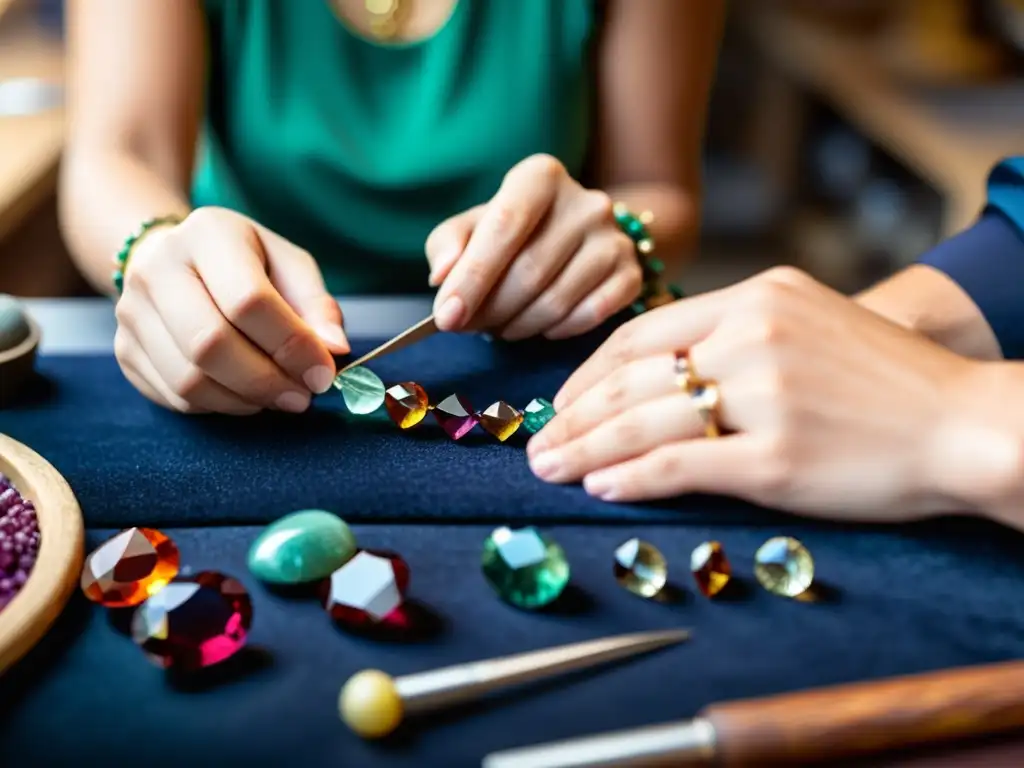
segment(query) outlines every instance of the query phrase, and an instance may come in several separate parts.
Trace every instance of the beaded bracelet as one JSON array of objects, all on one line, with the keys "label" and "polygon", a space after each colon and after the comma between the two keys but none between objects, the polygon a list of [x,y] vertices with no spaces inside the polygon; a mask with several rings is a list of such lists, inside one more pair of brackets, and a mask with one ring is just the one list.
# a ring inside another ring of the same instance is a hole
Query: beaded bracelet
[{"label": "beaded bracelet", "polygon": [[174,215],[150,218],[143,222],[135,232],[128,236],[113,260],[115,268],[112,276],[113,284],[119,296],[123,291],[125,273],[130,256],[136,244],[153,228],[164,225],[175,225],[181,223],[181,217]]},{"label": "beaded bracelet", "polygon": [[647,229],[653,218],[653,212],[645,211],[637,215],[630,212],[623,202],[613,204],[613,211],[617,224],[634,242],[642,270],[642,278],[643,282],[641,294],[632,306],[633,313],[639,314],[682,298],[682,290],[671,284],[666,285],[662,276],[665,264],[653,256],[655,244]]},{"label": "beaded bracelet", "polygon": [[336,376],[333,385],[339,391],[348,410],[357,415],[368,415],[376,411],[383,405],[390,419],[402,430],[408,430],[421,423],[429,411],[451,439],[458,441],[478,425],[501,442],[508,440],[521,426],[531,433],[537,433],[555,414],[554,406],[545,398],[535,398],[521,411],[503,401],[497,401],[483,411],[475,412],[468,398],[455,392],[436,404],[432,404],[424,388],[415,382],[404,382],[387,388],[377,375],[362,365],[344,371]]}]

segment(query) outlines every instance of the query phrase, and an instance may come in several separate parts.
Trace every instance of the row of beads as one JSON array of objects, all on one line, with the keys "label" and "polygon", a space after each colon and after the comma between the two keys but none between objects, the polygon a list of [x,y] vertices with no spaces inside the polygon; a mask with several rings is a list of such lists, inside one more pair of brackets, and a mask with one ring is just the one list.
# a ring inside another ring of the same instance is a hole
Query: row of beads
[{"label": "row of beads", "polygon": [[518,431],[521,425],[531,433],[537,433],[555,414],[553,404],[542,398],[535,398],[521,411],[503,401],[497,401],[482,411],[475,411],[467,397],[455,393],[432,405],[424,387],[414,382],[405,382],[386,388],[382,381],[370,370],[361,366],[344,371],[336,377],[335,387],[340,390],[347,408],[355,414],[364,415],[376,411],[383,405],[389,417],[402,430],[410,429],[421,423],[430,411],[437,423],[454,440],[459,440],[478,425],[502,443]]},{"label": "row of beads", "polygon": [[653,309],[681,298],[683,293],[675,285],[666,285],[662,276],[664,265],[659,259],[653,257],[654,243],[646,226],[654,219],[650,211],[645,211],[638,215],[634,215],[620,202],[614,206],[614,214],[620,229],[632,239],[640,256],[640,262],[642,269],[642,292],[632,307],[635,314],[640,314],[647,310]]}]

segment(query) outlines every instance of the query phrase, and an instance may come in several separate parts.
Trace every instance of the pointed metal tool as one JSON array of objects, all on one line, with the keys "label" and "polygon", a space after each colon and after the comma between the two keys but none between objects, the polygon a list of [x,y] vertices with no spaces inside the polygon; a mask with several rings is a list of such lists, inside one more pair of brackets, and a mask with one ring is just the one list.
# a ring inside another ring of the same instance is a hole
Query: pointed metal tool
[{"label": "pointed metal tool", "polygon": [[356,360],[346,364],[337,371],[339,375],[350,369],[363,365],[378,357],[395,352],[412,344],[422,340],[438,332],[437,326],[432,314],[395,336],[391,339]]},{"label": "pointed metal tool", "polygon": [[688,640],[691,636],[690,630],[679,629],[621,635],[487,660],[482,660],[394,678],[376,670],[363,670],[347,681],[339,696],[339,713],[343,721],[360,736],[374,738],[388,735],[406,718],[434,712],[483,697],[498,690],[547,678],[652,651]]}]

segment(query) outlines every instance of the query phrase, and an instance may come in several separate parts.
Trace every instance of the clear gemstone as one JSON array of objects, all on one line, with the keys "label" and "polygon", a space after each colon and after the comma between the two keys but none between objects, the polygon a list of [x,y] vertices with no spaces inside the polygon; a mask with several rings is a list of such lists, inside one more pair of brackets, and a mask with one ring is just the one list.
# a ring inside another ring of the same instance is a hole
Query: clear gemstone
[{"label": "clear gemstone", "polygon": [[613,573],[618,583],[629,591],[642,597],[649,598],[656,596],[664,587],[667,581],[667,563],[661,552],[651,544],[633,537],[619,546],[614,553]]},{"label": "clear gemstone", "polygon": [[341,392],[346,406],[353,414],[362,415],[373,413],[385,402],[385,386],[379,377],[367,368],[358,366],[339,373],[335,380],[335,385]]},{"label": "clear gemstone", "polygon": [[426,415],[429,403],[427,394],[422,387],[414,382],[406,382],[391,387],[386,391],[384,403],[387,413],[394,423],[402,429],[408,429],[420,423]]},{"label": "clear gemstone", "polygon": [[516,432],[523,421],[523,414],[502,401],[498,401],[481,413],[478,418],[482,428],[503,443]]},{"label": "clear gemstone", "polygon": [[813,582],[814,572],[814,563],[809,551],[796,539],[789,537],[774,537],[765,542],[756,552],[754,570],[756,578],[767,591],[786,597],[796,597],[806,592]]},{"label": "clear gemstone", "polygon": [[698,587],[703,594],[710,598],[721,592],[731,580],[731,566],[720,543],[715,540],[698,545],[691,554],[691,570]]},{"label": "clear gemstone", "polygon": [[410,574],[408,566],[400,556],[395,553],[381,550],[362,550],[322,582],[320,594],[322,604],[333,619],[344,625],[356,628],[383,624],[402,629],[409,624],[409,618],[404,609],[404,597],[408,586]]},{"label": "clear gemstone", "polygon": [[557,543],[533,527],[513,530],[507,527],[499,527],[484,542],[482,568],[485,578],[494,590],[506,601],[521,608],[530,609],[539,608],[551,603],[560,596],[570,579],[570,568],[563,550]]},{"label": "clear gemstone", "polygon": [[446,398],[436,405],[432,411],[438,423],[453,440],[458,440],[467,434],[476,425],[477,421],[471,404],[467,398],[457,394],[453,394]]},{"label": "clear gemstone", "polygon": [[178,574],[180,558],[178,549],[174,542],[161,532],[147,528],[130,528],[119,533],[94,550],[85,560],[80,585],[83,592],[90,600],[111,608],[136,606],[157,593]]},{"label": "clear gemstone", "polygon": [[163,667],[191,671],[217,664],[232,656],[244,646],[253,616],[251,600],[243,585],[238,580],[213,571],[203,571],[192,576],[176,578],[137,608],[132,620],[131,633],[133,639],[153,662]]}]

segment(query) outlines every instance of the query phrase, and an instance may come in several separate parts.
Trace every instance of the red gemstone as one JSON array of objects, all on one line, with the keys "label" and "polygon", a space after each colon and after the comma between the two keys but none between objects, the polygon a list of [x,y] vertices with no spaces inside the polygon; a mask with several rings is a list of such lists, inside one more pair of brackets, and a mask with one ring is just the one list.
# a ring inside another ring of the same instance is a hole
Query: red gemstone
[{"label": "red gemstone", "polygon": [[474,428],[477,423],[477,417],[474,412],[471,404],[464,396],[453,394],[443,400],[434,407],[432,411],[438,423],[453,440],[458,440]]},{"label": "red gemstone", "polygon": [[353,628],[360,628],[384,625],[397,630],[409,627],[410,618],[404,608],[404,597],[408,586],[410,574],[408,566],[397,553],[380,550],[360,550],[357,554],[322,582],[320,595],[323,606],[336,621]]},{"label": "red gemstone", "polygon": [[253,618],[251,599],[243,585],[238,580],[214,571],[203,571],[192,576],[176,578],[137,608],[132,621],[132,638],[153,662],[163,667],[191,671],[214,665],[232,656],[244,646]]}]

